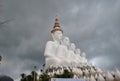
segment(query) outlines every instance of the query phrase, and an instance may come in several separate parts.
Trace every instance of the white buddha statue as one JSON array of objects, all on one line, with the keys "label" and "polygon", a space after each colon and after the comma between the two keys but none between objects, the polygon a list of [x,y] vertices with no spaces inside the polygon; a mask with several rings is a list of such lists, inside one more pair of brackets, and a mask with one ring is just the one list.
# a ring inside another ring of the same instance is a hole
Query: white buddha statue
[{"label": "white buddha statue", "polygon": [[69,55],[68,61],[69,59],[71,64],[73,66],[77,65],[76,64],[76,60],[75,49],[76,47],[74,43],[71,43],[69,47],[68,53]]},{"label": "white buddha statue", "polygon": [[55,21],[56,19],[55,24],[52,31],[51,32],[51,36],[52,34],[53,41],[48,41],[45,48],[45,54],[44,52],[45,60],[46,68],[47,68],[52,65],[52,66],[56,66],[60,64],[61,63],[61,59],[57,57],[56,53],[57,55],[57,50],[59,46],[62,39],[63,33],[62,35],[62,30],[60,28],[58,20],[58,17],[56,17]]},{"label": "white buddha statue", "polygon": [[86,58],[86,54],[87,53],[83,52],[82,51],[81,56],[82,63],[88,63]]},{"label": "white buddha statue", "polygon": [[62,62],[61,63],[62,66],[66,66],[70,63],[69,60],[65,59],[69,57],[68,51],[68,47],[70,43],[70,41],[68,37],[63,37],[63,39],[61,43],[58,47],[57,52],[57,57],[61,59]]},{"label": "white buddha statue", "polygon": [[78,67],[79,66],[81,62],[81,54],[80,56],[81,51],[78,47],[75,51],[76,59]]}]

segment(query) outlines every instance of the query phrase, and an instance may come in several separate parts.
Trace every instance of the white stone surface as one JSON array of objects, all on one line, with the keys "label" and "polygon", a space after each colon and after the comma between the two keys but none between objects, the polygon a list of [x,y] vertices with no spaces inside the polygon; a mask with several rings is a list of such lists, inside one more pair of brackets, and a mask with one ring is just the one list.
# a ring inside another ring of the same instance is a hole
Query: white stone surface
[{"label": "white stone surface", "polygon": [[62,38],[62,32],[61,31],[57,31],[53,33],[55,34],[52,35],[53,39],[53,41],[48,41],[46,45],[44,54],[45,58],[45,60],[46,68],[47,68],[51,65],[56,66],[60,64],[62,60],[56,55],[57,53],[58,47],[60,44],[60,42]]},{"label": "white stone surface", "polygon": [[114,81],[114,79],[111,73],[109,72],[107,72],[106,77],[106,81]]},{"label": "white stone surface", "polygon": [[120,80],[120,71],[117,69],[116,68],[115,74],[115,78],[118,80]]},{"label": "white stone surface", "polygon": [[70,41],[68,37],[62,35],[64,34],[62,32],[58,30],[58,31],[56,30],[55,32],[51,34],[53,39],[52,41],[48,41],[46,45],[44,54],[45,58],[46,69],[47,68],[50,66],[60,66],[58,65],[63,66],[72,66],[70,67],[76,66],[83,65],[83,62],[84,64],[87,63],[86,55],[83,51],[83,53],[81,53],[80,49],[76,48],[75,44],[74,43],[70,43]]},{"label": "white stone surface", "polygon": [[105,80],[101,74],[98,74],[98,76],[97,81],[105,81]]},{"label": "white stone surface", "polygon": [[94,76],[91,75],[90,80],[91,81],[96,81],[94,77]]},{"label": "white stone surface", "polygon": [[[115,79],[119,81],[120,79],[120,72],[117,68],[116,70],[117,71],[113,73],[107,72],[107,73],[101,70],[101,69],[89,64],[86,57],[86,53],[85,52],[81,52],[81,50],[75,46],[75,44],[70,42],[70,41],[69,37],[64,36],[62,30],[61,30],[58,22],[58,18],[57,18],[51,34],[53,40],[47,42],[46,45],[44,54],[45,58],[45,66],[46,70],[48,68],[52,68],[53,70],[52,72],[48,72],[48,73],[50,76],[54,76],[55,72],[57,74],[62,74],[66,68],[69,71],[71,71],[72,68],[72,72],[76,75],[74,75],[74,78],[78,78],[81,77],[89,80],[90,81],[96,81],[95,79],[97,79],[97,81],[101,81],[105,81],[104,78],[105,77],[106,77],[106,81],[111,81],[115,80],[114,79],[113,75],[115,75]],[[85,74],[83,77],[83,73]]]}]

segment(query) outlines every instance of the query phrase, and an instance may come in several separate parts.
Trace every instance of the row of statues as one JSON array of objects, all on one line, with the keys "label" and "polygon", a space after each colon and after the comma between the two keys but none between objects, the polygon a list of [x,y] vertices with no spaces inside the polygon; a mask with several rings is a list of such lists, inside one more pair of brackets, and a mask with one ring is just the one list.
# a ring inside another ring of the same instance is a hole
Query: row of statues
[{"label": "row of statues", "polygon": [[51,35],[53,40],[52,41],[48,41],[46,44],[44,55],[45,57],[45,70],[46,70],[45,72],[52,77],[55,75],[53,74],[62,74],[66,68],[70,73],[72,71],[74,75],[73,79],[74,78],[83,78],[88,80],[89,81],[120,81],[120,71],[118,70],[115,71],[117,72],[107,72],[103,71],[99,68],[98,68],[91,64],[89,64],[86,58],[86,56],[85,52],[81,52],[81,50],[80,49],[76,47],[74,43],[71,43],[69,38],[63,35],[63,33],[62,29],[61,29],[58,21],[58,17],[56,17],[55,22],[55,24],[52,31],[51,30]]},{"label": "row of statues", "polygon": [[53,66],[57,66],[61,65],[62,66],[80,66],[78,65],[85,63],[83,64],[87,63],[86,55],[85,52],[83,52],[81,53],[80,49],[76,48],[76,47],[74,43],[70,43],[70,41],[68,37],[64,36],[63,35],[62,31],[56,30],[58,31],[56,31],[53,33],[51,33],[53,40],[54,41],[48,41],[46,45],[44,56],[45,56],[46,67]]}]

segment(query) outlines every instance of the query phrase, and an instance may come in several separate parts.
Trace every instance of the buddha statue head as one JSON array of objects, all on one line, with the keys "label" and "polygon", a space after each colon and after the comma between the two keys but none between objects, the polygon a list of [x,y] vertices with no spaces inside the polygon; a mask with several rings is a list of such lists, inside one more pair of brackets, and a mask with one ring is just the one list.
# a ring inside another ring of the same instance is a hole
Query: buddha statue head
[{"label": "buddha statue head", "polygon": [[82,52],[81,56],[84,57],[86,57],[86,53],[84,52]]},{"label": "buddha statue head", "polygon": [[61,41],[62,39],[63,34],[62,33],[61,31],[55,31],[55,32],[51,34],[53,39],[53,41]]},{"label": "buddha statue head", "polygon": [[61,41],[62,40],[63,32],[61,28],[60,27],[59,23],[58,16],[56,16],[55,23],[53,28],[51,32],[52,37],[54,41]]},{"label": "buddha statue head", "polygon": [[70,50],[75,51],[76,46],[75,45],[74,43],[71,43],[69,48]]},{"label": "buddha statue head", "polygon": [[63,45],[68,46],[70,45],[70,41],[69,38],[64,36],[62,42]]},{"label": "buddha statue head", "polygon": [[78,47],[75,51],[75,53],[80,55],[81,51]]}]

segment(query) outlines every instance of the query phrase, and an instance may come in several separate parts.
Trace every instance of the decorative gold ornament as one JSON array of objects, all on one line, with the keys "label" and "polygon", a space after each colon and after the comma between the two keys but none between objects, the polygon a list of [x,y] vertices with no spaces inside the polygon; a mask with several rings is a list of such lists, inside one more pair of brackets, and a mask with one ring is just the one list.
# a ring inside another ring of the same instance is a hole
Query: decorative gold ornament
[{"label": "decorative gold ornament", "polygon": [[53,33],[56,31],[60,31],[62,32],[64,31],[60,28],[58,16],[56,16],[55,21],[55,23],[52,31],[50,32]]}]

